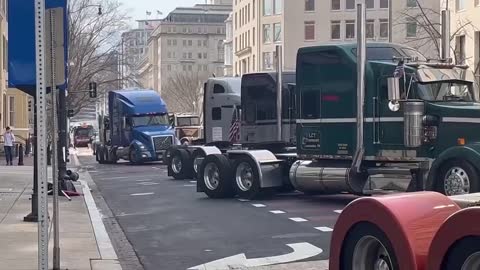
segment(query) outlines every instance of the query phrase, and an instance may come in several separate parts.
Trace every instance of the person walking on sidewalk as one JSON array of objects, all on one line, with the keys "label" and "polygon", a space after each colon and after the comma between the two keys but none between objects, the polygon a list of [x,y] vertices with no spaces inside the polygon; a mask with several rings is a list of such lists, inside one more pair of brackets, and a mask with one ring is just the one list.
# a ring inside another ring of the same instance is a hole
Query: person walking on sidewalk
[{"label": "person walking on sidewalk", "polygon": [[7,165],[13,165],[13,146],[15,141],[15,137],[13,133],[10,128],[11,127],[6,127],[6,131],[4,134],[4,146]]}]

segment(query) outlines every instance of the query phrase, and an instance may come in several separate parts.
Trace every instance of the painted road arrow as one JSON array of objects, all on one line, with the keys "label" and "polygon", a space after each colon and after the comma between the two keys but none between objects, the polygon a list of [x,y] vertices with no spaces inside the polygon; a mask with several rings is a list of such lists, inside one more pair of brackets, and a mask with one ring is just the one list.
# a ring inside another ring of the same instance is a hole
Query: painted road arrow
[{"label": "painted road arrow", "polygon": [[228,257],[204,264],[192,267],[187,270],[218,270],[229,269],[237,267],[252,267],[286,263],[292,262],[309,258],[321,254],[323,250],[309,243],[304,242],[302,243],[296,243],[286,245],[293,249],[293,252],[283,255],[269,257],[250,259],[246,258],[245,254],[240,254]]}]

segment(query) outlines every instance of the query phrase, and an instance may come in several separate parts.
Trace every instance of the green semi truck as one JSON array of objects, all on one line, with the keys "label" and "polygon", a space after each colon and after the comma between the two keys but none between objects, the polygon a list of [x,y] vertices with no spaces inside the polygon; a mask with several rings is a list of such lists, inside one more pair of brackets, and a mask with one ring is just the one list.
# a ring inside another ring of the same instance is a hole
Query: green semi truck
[{"label": "green semi truck", "polygon": [[[479,91],[472,72],[465,66],[455,65],[447,61],[436,61],[428,60],[411,48],[394,44],[372,43],[365,46],[363,55],[357,55],[357,44],[327,45],[299,49],[297,57],[296,82],[294,95],[291,99],[296,118],[295,139],[285,137],[280,128],[272,127],[271,131],[283,134],[276,143],[296,141],[296,149],[292,152],[291,147],[262,149],[251,145],[208,155],[196,160],[197,188],[211,197],[227,197],[237,195],[249,199],[257,197],[265,191],[290,186],[302,192],[314,194],[328,194],[345,192],[362,195],[372,193],[370,178],[374,176],[395,178],[401,176],[411,176],[408,191],[433,190],[449,195],[471,193],[480,191],[480,114]],[[242,93],[242,109],[248,109],[254,101],[245,101]],[[242,132],[246,117],[252,112],[242,111]],[[240,144],[249,139],[242,133]],[[280,121],[287,120],[284,112]]]}]

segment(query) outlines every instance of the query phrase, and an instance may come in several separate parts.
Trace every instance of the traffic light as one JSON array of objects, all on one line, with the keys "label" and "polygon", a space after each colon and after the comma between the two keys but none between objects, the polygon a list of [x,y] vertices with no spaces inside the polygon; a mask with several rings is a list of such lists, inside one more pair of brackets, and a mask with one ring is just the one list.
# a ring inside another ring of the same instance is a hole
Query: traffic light
[{"label": "traffic light", "polygon": [[74,116],[74,110],[70,109],[67,111],[67,117],[70,118]]},{"label": "traffic light", "polygon": [[90,82],[89,85],[89,94],[90,98],[96,98],[97,96],[97,86],[96,82]]}]

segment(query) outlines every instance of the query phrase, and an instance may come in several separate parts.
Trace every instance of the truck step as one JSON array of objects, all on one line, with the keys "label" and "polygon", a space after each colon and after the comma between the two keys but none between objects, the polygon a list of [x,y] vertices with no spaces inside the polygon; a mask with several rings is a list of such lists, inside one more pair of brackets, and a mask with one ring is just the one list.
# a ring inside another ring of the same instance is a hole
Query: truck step
[{"label": "truck step", "polygon": [[388,167],[379,167],[377,168],[371,168],[367,170],[367,171],[370,176],[375,175],[411,175],[411,169],[413,168],[408,168]]}]

